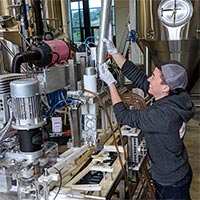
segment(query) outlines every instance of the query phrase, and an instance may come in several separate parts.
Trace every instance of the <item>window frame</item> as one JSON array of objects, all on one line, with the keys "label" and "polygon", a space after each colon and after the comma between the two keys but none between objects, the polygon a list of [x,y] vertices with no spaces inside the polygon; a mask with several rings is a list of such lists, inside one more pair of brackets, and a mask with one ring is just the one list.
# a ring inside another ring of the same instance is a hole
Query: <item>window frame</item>
[{"label": "window frame", "polygon": [[[99,25],[91,25],[91,10],[100,8],[101,10],[101,7],[90,7],[89,4],[89,0],[70,0],[69,2],[70,14],[70,18],[69,16],[70,22],[70,38],[76,43],[80,42],[84,42],[87,37],[92,36],[98,39],[98,34],[100,23],[100,15],[99,18]],[[78,6],[79,22],[80,26],[78,27],[73,27],[72,18],[72,12],[76,9],[71,9],[71,3],[73,3],[74,2],[78,2]],[[112,8],[111,21],[113,33],[114,36],[115,34],[115,20],[114,5],[114,1],[112,1]],[[74,29],[78,29],[79,28],[80,30],[80,36],[79,40],[75,40],[74,31]],[[83,18],[85,19],[81,19],[80,12],[81,14],[81,9],[80,2],[82,2],[83,8]],[[82,20],[84,24],[81,24],[81,20]],[[97,34],[96,35],[94,34],[97,30]],[[99,0],[100,1],[102,0]]]}]

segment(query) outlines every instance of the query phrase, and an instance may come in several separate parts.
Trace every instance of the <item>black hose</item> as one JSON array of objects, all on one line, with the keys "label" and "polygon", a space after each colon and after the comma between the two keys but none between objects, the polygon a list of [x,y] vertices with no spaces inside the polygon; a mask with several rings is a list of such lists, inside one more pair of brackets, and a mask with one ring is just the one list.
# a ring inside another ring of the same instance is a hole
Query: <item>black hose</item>
[{"label": "black hose", "polygon": [[24,55],[18,54],[17,54],[14,58],[12,62],[12,73],[20,73],[21,62],[22,64],[24,59],[23,56]]},{"label": "black hose", "polygon": [[21,53],[15,54],[17,55],[13,58],[12,67],[12,73],[20,73],[21,64],[25,62],[37,60],[40,60],[42,55],[39,52],[35,51],[29,51],[31,52],[27,52],[20,54]]}]

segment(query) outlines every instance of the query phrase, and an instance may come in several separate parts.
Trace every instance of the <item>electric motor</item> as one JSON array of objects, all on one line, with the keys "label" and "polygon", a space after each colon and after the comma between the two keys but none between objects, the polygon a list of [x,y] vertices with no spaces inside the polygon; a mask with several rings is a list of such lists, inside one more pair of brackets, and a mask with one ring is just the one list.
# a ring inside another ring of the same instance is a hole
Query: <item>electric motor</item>
[{"label": "electric motor", "polygon": [[34,129],[42,126],[45,122],[41,114],[41,106],[39,90],[39,84],[38,80],[28,78],[26,79],[21,79],[13,81],[10,84],[13,111],[14,119],[13,128],[19,130],[25,130]]},{"label": "electric motor", "polygon": [[43,67],[47,66],[50,67],[50,66],[64,62],[69,58],[70,54],[70,48],[68,44],[65,41],[61,40],[56,39],[52,40],[44,40],[36,45],[32,50],[37,54],[40,55],[38,59],[33,60],[33,64],[34,64],[39,67]]}]

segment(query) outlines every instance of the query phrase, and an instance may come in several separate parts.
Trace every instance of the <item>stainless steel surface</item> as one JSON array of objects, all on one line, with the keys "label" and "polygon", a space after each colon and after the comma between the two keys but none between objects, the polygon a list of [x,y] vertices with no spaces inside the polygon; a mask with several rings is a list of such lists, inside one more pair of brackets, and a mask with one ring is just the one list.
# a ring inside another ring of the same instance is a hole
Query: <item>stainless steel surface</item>
[{"label": "stainless steel surface", "polygon": [[106,51],[105,45],[104,45],[102,40],[103,38],[108,36],[108,30],[110,19],[111,6],[112,0],[104,0],[103,2],[102,0],[101,16],[100,23],[101,21],[99,32],[99,37],[98,48],[97,53],[98,51],[97,60],[97,66],[102,63],[105,62],[107,50]]},{"label": "stainless steel surface", "polygon": [[[137,24],[136,26],[138,35],[140,39],[151,40],[168,40],[169,38],[169,29],[165,27],[159,19],[159,9],[163,7],[159,7],[161,2],[163,1],[159,0],[153,0],[145,1],[137,0],[136,3],[136,8]],[[200,2],[197,0],[192,0],[191,2],[193,6],[193,15],[192,17],[185,25],[181,30],[180,39],[183,39],[200,38],[200,35],[196,32],[200,25],[199,19],[200,15],[198,11],[199,11],[200,7]],[[169,0],[171,1],[175,3],[175,1],[173,0]],[[180,27],[177,25],[173,26],[176,27]]]},{"label": "stainless steel surface", "polygon": [[68,4],[67,6],[68,1],[61,1],[61,5],[62,21],[62,25],[63,29],[64,37],[65,40],[69,41],[69,37],[68,24],[69,18],[68,20],[69,12],[68,14],[69,10],[65,8],[68,8]]},{"label": "stainless steel surface", "polygon": [[10,14],[10,10],[8,9],[9,5],[9,0],[1,0],[0,3],[0,15],[9,15]]},{"label": "stainless steel surface", "polygon": [[47,19],[47,23],[56,28],[59,28],[57,27],[62,26],[62,14],[61,5],[61,1],[53,0],[46,0],[46,9]]},{"label": "stainless steel surface", "polygon": [[71,108],[73,109],[69,112],[71,112],[72,122],[71,127],[72,133],[72,137],[73,147],[81,147],[82,143],[81,145],[81,137],[80,122],[81,117],[80,116],[80,107],[76,107],[78,108]]},{"label": "stainless steel surface", "polygon": [[73,59],[69,59],[68,62],[69,68],[70,80],[69,78],[70,82],[70,90],[75,91],[77,88],[77,68],[75,64],[74,65],[74,61]]},{"label": "stainless steel surface", "polygon": [[56,66],[49,68],[44,69],[44,72],[42,76],[43,76],[43,80],[42,81],[45,88],[43,89],[45,90],[40,92],[50,93],[65,87],[69,84],[69,66],[67,65],[63,65],[58,67]]},{"label": "stainless steel surface", "polygon": [[3,38],[8,41],[12,42],[14,46],[15,45],[22,46],[22,39],[20,35],[20,32],[16,29],[14,29],[10,31],[4,31],[3,34]]},{"label": "stainless steel surface", "polygon": [[165,0],[160,3],[158,9],[158,16],[162,23],[167,26],[174,27],[181,26],[187,23],[191,18],[193,14],[193,6],[191,2],[187,0],[179,0],[173,1]]},{"label": "stainless steel surface", "polygon": [[145,54],[145,47],[148,47],[150,52],[155,56],[161,61],[163,62],[171,60],[178,60],[184,65],[188,72],[189,80],[189,84],[188,89],[190,90],[197,80],[198,80],[199,76],[195,75],[196,71],[200,66],[200,35],[199,31],[200,27],[200,1],[196,0],[176,0],[152,0],[146,1],[136,0],[136,12],[137,20],[136,29],[138,36],[138,43],[142,50]]},{"label": "stainless steel surface", "polygon": [[94,67],[86,67],[85,70],[85,74],[88,75],[94,75],[96,72]]},{"label": "stainless steel surface", "polygon": [[29,78],[25,79],[23,79],[12,81],[10,84],[11,93],[11,97],[16,98],[32,97],[38,95],[39,95],[39,82],[37,80]]},{"label": "stainless steel surface", "polygon": [[20,47],[7,40],[3,40],[2,39],[1,44],[3,59],[3,67],[2,71],[5,71],[3,70],[10,72],[12,71],[12,62],[14,55],[15,55],[20,52]]}]

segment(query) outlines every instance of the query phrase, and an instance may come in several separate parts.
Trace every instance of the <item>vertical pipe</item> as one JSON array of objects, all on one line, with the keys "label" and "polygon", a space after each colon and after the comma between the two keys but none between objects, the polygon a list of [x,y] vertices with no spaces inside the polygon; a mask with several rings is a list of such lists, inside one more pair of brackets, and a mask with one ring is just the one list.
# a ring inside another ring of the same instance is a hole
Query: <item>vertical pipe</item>
[{"label": "vertical pipe", "polygon": [[148,47],[145,47],[145,64],[144,62],[145,66],[145,70],[147,75],[150,75],[151,71],[149,70],[151,70],[151,66],[150,61],[151,63],[150,58],[150,53]]},{"label": "vertical pipe", "polygon": [[[15,9],[16,8],[12,7],[12,14],[16,19],[16,14],[17,14]],[[13,0],[11,0],[11,5],[15,5],[15,1]]]},{"label": "vertical pipe", "polygon": [[97,54],[97,66],[105,62],[106,56],[107,51],[104,44],[103,43],[102,39],[105,37],[107,38],[108,36],[108,32],[110,19],[111,11],[112,0],[102,0],[101,20],[99,32],[99,38]]},{"label": "vertical pipe", "polygon": [[131,29],[136,30],[136,23],[137,19],[136,8],[136,0],[129,0],[129,11],[130,15],[129,13],[130,17],[130,21]]},{"label": "vertical pipe", "polygon": [[70,78],[70,90],[72,91],[76,91],[77,89],[77,67],[74,63],[74,60],[72,59],[68,59],[69,68]]},{"label": "vertical pipe", "polygon": [[[130,30],[136,30],[136,21],[137,17],[136,8],[136,0],[129,0],[129,5],[130,21]],[[133,49],[135,48],[136,44],[132,42],[131,43],[131,53],[130,51],[131,55],[131,59],[135,58],[134,57],[134,51]]]},{"label": "vertical pipe", "polygon": [[35,16],[36,24],[37,36],[39,40],[42,40],[43,34],[43,32],[44,34],[43,29],[42,14],[41,13],[40,0],[34,0]]},{"label": "vertical pipe", "polygon": [[25,0],[21,0],[20,13],[21,29],[21,33],[25,40],[22,40],[22,48],[25,52],[27,48],[27,45],[25,41],[26,40],[27,40],[29,36],[28,31],[28,22],[26,9],[26,5]]},{"label": "vertical pipe", "polygon": [[8,0],[1,0],[0,3],[0,15],[3,15],[1,16],[6,15],[10,15],[9,10],[9,4]]},{"label": "vertical pipe", "polygon": [[46,0],[43,0],[42,3],[42,7],[43,17],[43,21],[44,31],[45,33],[48,32],[47,19],[47,13],[48,9],[47,8],[47,4]]},{"label": "vertical pipe", "polygon": [[72,109],[71,113],[72,117],[72,124],[70,124],[74,127],[71,127],[72,133],[72,139],[73,147],[81,147],[81,137],[80,122],[80,107],[76,107],[78,108]]},{"label": "vertical pipe", "polygon": [[24,30],[26,30],[27,32],[28,28],[28,22],[26,9],[26,5],[25,0],[21,0],[21,18],[23,18],[23,23],[24,27],[23,25]]},{"label": "vertical pipe", "polygon": [[69,37],[68,24],[68,15],[67,2],[66,0],[64,1],[62,0],[61,3],[61,7],[62,19],[62,23],[63,31],[65,35],[64,37],[65,41],[69,41]]},{"label": "vertical pipe", "polygon": [[91,30],[90,23],[90,15],[89,8],[89,4],[88,0],[83,0],[83,7],[84,17],[85,31],[85,38],[86,38],[90,36],[91,36],[91,32],[90,28]]}]

